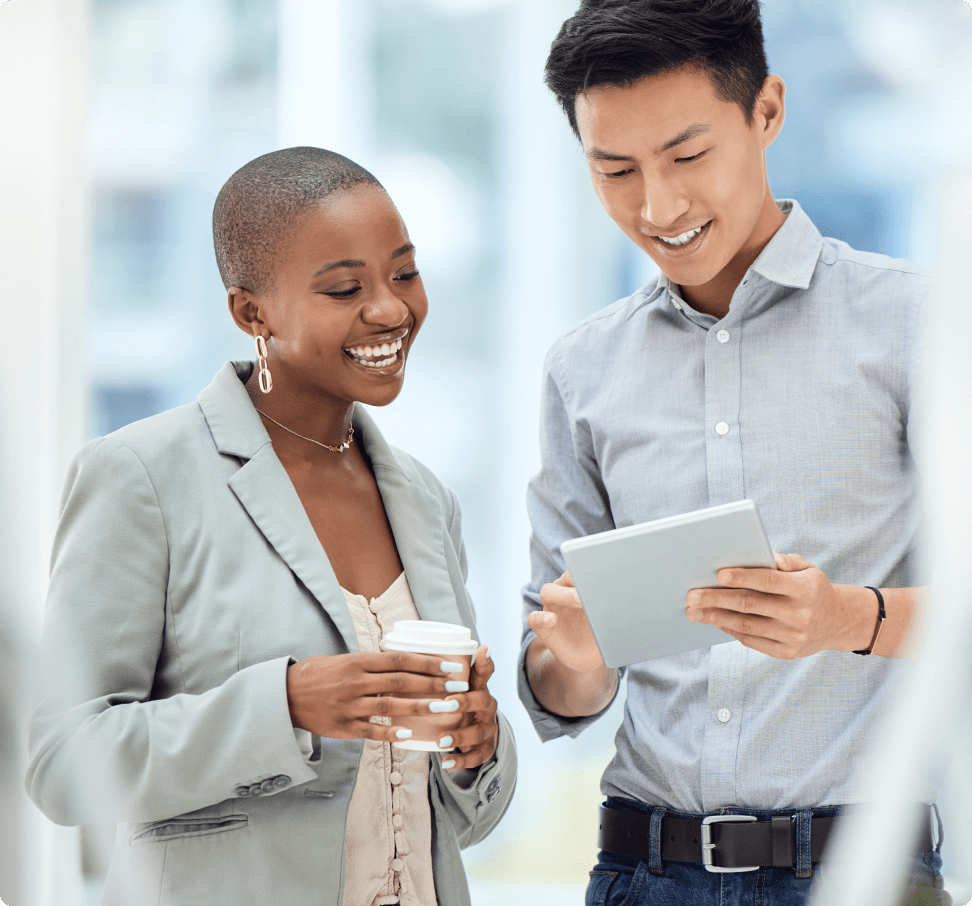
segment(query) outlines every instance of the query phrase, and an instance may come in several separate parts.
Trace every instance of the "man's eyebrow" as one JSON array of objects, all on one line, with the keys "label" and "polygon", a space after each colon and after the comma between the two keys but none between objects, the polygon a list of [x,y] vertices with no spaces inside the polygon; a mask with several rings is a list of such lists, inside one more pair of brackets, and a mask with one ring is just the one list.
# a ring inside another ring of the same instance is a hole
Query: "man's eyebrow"
[{"label": "man's eyebrow", "polygon": [[594,147],[586,152],[585,156],[590,160],[615,161],[632,161],[633,157],[616,154]]},{"label": "man's eyebrow", "polygon": [[359,259],[344,259],[328,263],[315,272],[314,277],[319,276],[329,271],[339,268],[347,268],[366,267],[366,262]]},{"label": "man's eyebrow", "polygon": [[412,243],[408,242],[392,252],[391,258],[394,259],[413,251],[415,247]]},{"label": "man's eyebrow", "polygon": [[701,123],[693,123],[679,133],[670,140],[661,146],[655,149],[655,154],[660,154],[682,143],[697,137],[709,131],[709,125]]},{"label": "man's eyebrow", "polygon": [[[697,137],[709,131],[709,124],[693,123],[687,127],[667,142],[655,149],[655,155],[663,153],[682,143]],[[614,153],[594,146],[584,154],[590,160],[629,162],[635,159],[631,156]]]}]

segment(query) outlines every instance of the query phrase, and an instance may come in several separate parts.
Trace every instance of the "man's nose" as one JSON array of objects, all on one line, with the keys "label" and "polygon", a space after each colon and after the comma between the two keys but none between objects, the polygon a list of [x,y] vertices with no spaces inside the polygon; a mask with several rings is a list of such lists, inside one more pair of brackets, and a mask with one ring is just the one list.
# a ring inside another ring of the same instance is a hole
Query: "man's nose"
[{"label": "man's nose", "polygon": [[662,231],[678,222],[688,210],[690,206],[690,200],[678,184],[672,180],[655,178],[646,176],[644,182],[641,216],[652,231]]}]

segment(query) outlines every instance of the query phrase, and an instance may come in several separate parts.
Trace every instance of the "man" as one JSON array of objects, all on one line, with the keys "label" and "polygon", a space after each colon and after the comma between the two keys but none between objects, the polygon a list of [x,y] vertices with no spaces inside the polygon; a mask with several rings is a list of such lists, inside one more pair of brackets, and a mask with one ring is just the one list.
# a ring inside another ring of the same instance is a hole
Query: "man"
[{"label": "man", "polygon": [[[662,270],[658,280],[587,319],[556,342],[546,358],[541,421],[542,469],[529,486],[533,578],[525,590],[526,621],[519,672],[520,694],[542,739],[579,734],[610,705],[624,672],[605,667],[558,550],[565,539],[746,498],[756,500],[777,553],[778,570],[721,570],[722,589],[695,589],[687,595],[687,619],[712,623],[728,633],[727,644],[630,666],[626,705],[615,756],[602,776],[601,853],[586,894],[588,904],[806,902],[839,805],[861,799],[858,765],[877,716],[885,703],[917,608],[918,486],[912,446],[918,327],[930,284],[922,269],[822,237],[795,201],[773,201],[764,156],[784,124],[784,83],[767,71],[758,0],[588,0],[561,28],[547,60],[546,77],[582,146],[596,193],[610,217]],[[914,883],[941,888],[939,845],[925,826],[909,869]],[[701,819],[726,814],[753,816],[756,822],[712,824],[711,867],[703,864]]]}]

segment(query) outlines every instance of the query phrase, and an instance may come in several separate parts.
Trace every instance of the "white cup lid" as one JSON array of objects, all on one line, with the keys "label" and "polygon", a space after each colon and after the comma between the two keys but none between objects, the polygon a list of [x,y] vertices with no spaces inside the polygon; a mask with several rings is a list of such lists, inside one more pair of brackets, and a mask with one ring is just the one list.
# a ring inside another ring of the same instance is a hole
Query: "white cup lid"
[{"label": "white cup lid", "polygon": [[401,620],[395,622],[393,629],[383,637],[382,645],[385,649],[420,653],[462,655],[473,655],[478,647],[478,642],[472,639],[470,629],[462,625],[432,621],[416,620]]}]

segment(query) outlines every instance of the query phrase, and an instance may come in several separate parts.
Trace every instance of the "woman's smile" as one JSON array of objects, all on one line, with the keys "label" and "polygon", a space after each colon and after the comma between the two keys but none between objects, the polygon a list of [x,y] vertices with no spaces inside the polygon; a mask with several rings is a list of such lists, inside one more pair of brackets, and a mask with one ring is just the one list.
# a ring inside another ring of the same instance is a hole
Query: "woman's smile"
[{"label": "woman's smile", "polygon": [[343,351],[347,357],[360,366],[383,373],[393,373],[404,363],[405,353],[405,340],[409,330],[402,332],[396,332],[397,336],[391,337],[387,335],[366,339],[353,346],[344,347]]}]

